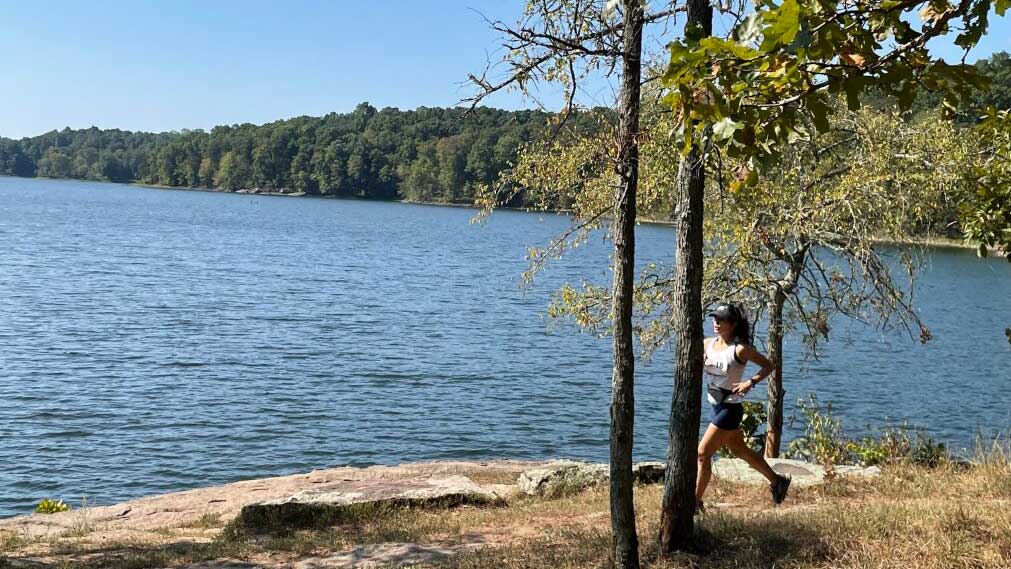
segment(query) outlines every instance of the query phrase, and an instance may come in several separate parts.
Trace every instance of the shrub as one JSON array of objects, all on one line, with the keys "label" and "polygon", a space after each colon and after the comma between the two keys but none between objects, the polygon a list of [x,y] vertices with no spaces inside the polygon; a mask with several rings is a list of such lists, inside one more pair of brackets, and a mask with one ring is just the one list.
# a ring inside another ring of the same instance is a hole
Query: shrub
[{"label": "shrub", "polygon": [[885,463],[889,458],[889,451],[881,441],[872,437],[865,437],[857,441],[848,441],[846,444],[846,450],[855,458],[857,463],[863,466],[879,465]]},{"label": "shrub", "polygon": [[768,417],[765,404],[756,402],[745,401],[743,404],[744,413],[741,425],[745,440],[751,448],[760,454],[764,453],[766,432],[758,430],[767,424]]},{"label": "shrub", "polygon": [[[760,454],[764,454],[765,440],[765,431],[758,430],[765,425],[767,420],[767,413],[764,403],[745,401],[742,403],[744,413],[740,427],[742,431],[744,438],[749,447]],[[733,455],[724,449],[719,449],[718,454],[722,457],[732,457]]]},{"label": "shrub", "polygon": [[840,421],[832,416],[831,404],[827,404],[823,410],[813,393],[806,402],[800,402],[799,406],[805,418],[805,431],[803,435],[789,444],[786,455],[792,458],[798,458],[818,463],[825,467],[829,475],[832,471],[834,466],[848,462],[853,454],[848,448],[848,443],[843,434]]},{"label": "shrub", "polygon": [[950,457],[946,447],[943,443],[937,443],[920,432],[917,441],[910,452],[909,459],[914,463],[932,468],[936,467],[944,463],[949,461]]},{"label": "shrub", "polygon": [[812,394],[807,401],[799,404],[805,418],[806,429],[804,435],[790,443],[786,456],[817,462],[823,465],[830,473],[836,464],[855,463],[864,466],[879,465],[894,462],[908,462],[929,467],[935,467],[950,459],[945,444],[933,441],[929,436],[906,425],[884,429],[878,437],[866,436],[859,439],[849,439],[844,436],[840,421],[833,417],[830,403],[822,408]]},{"label": "shrub", "polygon": [[69,511],[71,506],[65,504],[62,500],[44,499],[36,506],[34,511],[37,513],[46,514],[50,514]]}]

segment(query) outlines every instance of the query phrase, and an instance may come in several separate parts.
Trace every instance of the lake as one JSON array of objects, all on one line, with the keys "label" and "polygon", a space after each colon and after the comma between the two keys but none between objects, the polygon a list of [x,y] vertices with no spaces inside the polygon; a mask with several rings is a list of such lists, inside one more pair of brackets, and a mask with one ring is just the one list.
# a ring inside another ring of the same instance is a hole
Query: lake
[{"label": "lake", "polygon": [[[609,282],[608,244],[598,237],[549,268],[527,291],[519,286],[527,246],[542,245],[567,226],[566,218],[548,214],[497,211],[485,225],[469,223],[474,210],[395,203],[279,197],[157,189],[98,183],[0,178],[0,398],[0,516],[27,513],[42,497],[104,504],[153,493],[335,466],[443,459],[550,458],[607,459],[611,342],[550,322],[543,314],[553,289],[565,282]],[[956,448],[971,446],[976,435],[992,436],[1011,426],[1011,349],[1002,331],[1011,324],[1011,263],[978,259],[969,250],[933,249],[917,287],[917,302],[936,339],[924,346],[906,336],[837,323],[823,360],[802,365],[796,340],[787,347],[787,416],[794,414],[794,402],[811,392],[832,403],[848,433],[909,421]],[[661,459],[665,452],[673,354],[667,349],[637,369],[636,459]],[[671,262],[673,231],[663,225],[638,228],[639,258]],[[787,428],[787,439],[803,427],[796,421]],[[748,398],[763,399],[764,387]]]}]

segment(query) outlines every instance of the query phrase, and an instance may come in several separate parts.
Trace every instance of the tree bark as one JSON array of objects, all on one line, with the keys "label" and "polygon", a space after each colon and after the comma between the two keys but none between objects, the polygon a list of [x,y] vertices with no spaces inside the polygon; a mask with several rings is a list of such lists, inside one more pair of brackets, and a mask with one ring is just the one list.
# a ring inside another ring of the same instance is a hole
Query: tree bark
[{"label": "tree bark", "polygon": [[613,337],[613,361],[610,448],[610,505],[615,567],[621,569],[639,569],[638,543],[633,498],[632,460],[634,415],[634,351],[632,325],[635,239],[636,199],[638,179],[638,148],[643,10],[641,0],[624,0],[623,5],[626,23],[624,27],[620,103],[619,143],[616,167],[619,183],[615,191],[613,232],[615,244],[612,293]]},{"label": "tree bark", "polygon": [[[676,229],[674,293],[673,297],[675,357],[673,395],[671,405],[667,459],[659,541],[661,555],[691,548],[693,542],[697,459],[702,381],[703,347],[702,285],[703,281],[703,228],[705,172],[701,149],[696,145],[680,163],[676,192]],[[711,34],[713,9],[708,0],[688,0],[685,36],[690,45]]]},{"label": "tree bark", "polygon": [[775,366],[773,374],[769,377],[768,392],[768,404],[767,408],[768,420],[765,447],[765,457],[779,458],[782,434],[784,398],[785,393],[783,389],[783,345],[784,327],[783,312],[786,299],[786,294],[781,286],[776,286],[772,293],[768,335],[769,357]]}]

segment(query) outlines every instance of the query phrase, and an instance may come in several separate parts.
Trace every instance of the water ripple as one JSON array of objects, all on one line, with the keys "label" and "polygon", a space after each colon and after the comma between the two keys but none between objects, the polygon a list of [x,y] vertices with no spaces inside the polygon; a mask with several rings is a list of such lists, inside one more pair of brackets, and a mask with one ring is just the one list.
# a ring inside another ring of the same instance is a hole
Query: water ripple
[{"label": "water ripple", "polygon": [[[563,282],[608,284],[608,246],[594,239],[553,266],[525,293],[518,285],[527,245],[545,243],[566,224],[563,217],[497,212],[483,228],[468,224],[472,212],[460,209],[355,201],[265,198],[252,202],[236,195],[166,191],[101,184],[0,178],[0,230],[6,246],[0,250],[0,402],[0,515],[24,513],[45,497],[106,503],[147,494],[345,464],[360,465],[434,459],[549,458],[607,460],[610,342],[551,325],[542,316],[551,291]],[[938,250],[921,280],[917,300],[937,339],[927,346],[840,323],[823,360],[798,368],[800,345],[794,338],[788,346],[788,422],[795,413],[793,403],[811,390],[833,404],[851,431],[906,421],[928,427],[930,434],[958,446],[1011,425],[1009,392],[992,388],[1010,380],[1011,352],[1000,333],[1011,313],[1011,265]],[[636,454],[643,460],[663,457],[672,385],[670,350],[637,367]],[[641,226],[637,241],[643,258],[669,263],[673,232],[660,226]],[[792,422],[786,436],[797,434],[800,424]]]}]

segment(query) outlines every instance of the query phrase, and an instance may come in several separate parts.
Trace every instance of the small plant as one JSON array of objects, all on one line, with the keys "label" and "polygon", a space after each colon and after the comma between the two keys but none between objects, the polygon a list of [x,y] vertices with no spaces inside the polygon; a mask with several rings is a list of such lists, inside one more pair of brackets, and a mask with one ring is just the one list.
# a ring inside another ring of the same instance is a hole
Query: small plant
[{"label": "small plant", "polygon": [[840,421],[832,416],[831,403],[822,408],[813,393],[806,402],[800,402],[799,406],[805,418],[806,429],[803,435],[790,443],[787,452],[787,456],[815,462],[825,467],[827,476],[831,476],[835,465],[845,464],[851,456],[851,452],[848,447],[850,442],[844,437]]},{"label": "small plant", "polygon": [[[767,416],[765,405],[762,403],[747,401],[742,402],[744,412],[740,427],[742,431],[745,441],[751,449],[760,454],[764,454],[765,440],[765,432],[758,430],[766,424]],[[724,448],[722,448],[716,453],[722,457],[733,457],[733,454]]]},{"label": "small plant", "polygon": [[928,436],[921,432],[916,432],[907,425],[898,427],[885,429],[879,438],[865,437],[857,441],[848,441],[847,448],[857,462],[864,466],[869,466],[902,461],[932,468],[949,459],[947,449],[943,443],[936,443]]},{"label": "small plant", "polygon": [[864,437],[859,440],[850,441],[846,443],[846,450],[855,457],[857,463],[863,466],[868,466],[879,465],[887,462],[889,455],[888,451],[879,439],[875,439],[872,437]]},{"label": "small plant", "polygon": [[220,513],[205,513],[198,519],[189,524],[187,527],[204,528],[216,528],[222,525]]},{"label": "small plant", "polygon": [[847,443],[847,449],[853,455],[853,459],[862,466],[870,466],[883,464],[898,459],[902,459],[910,456],[914,444],[907,424],[899,427],[886,428],[878,438],[866,436],[858,440],[852,440]]},{"label": "small plant", "polygon": [[804,435],[790,443],[786,456],[813,461],[823,465],[830,475],[835,465],[855,463],[865,467],[896,462],[906,462],[933,468],[950,459],[945,444],[935,442],[928,436],[906,425],[884,429],[878,437],[866,436],[859,439],[848,439],[843,434],[840,421],[832,416],[830,404],[822,408],[812,394],[806,402],[800,402],[799,406],[805,416],[806,428]]},{"label": "small plant", "polygon": [[34,510],[36,513],[47,514],[59,513],[68,511],[72,508],[61,500],[45,499],[38,503]]},{"label": "small plant", "polygon": [[937,443],[928,437],[920,433],[917,440],[910,453],[909,457],[914,463],[931,468],[936,467],[950,460],[950,456],[944,443]]},{"label": "small plant", "polygon": [[756,402],[745,401],[743,404],[744,415],[742,420],[741,427],[745,440],[749,446],[759,454],[763,454],[766,440],[765,438],[766,432],[758,430],[767,424],[767,420],[768,416],[765,404]]},{"label": "small plant", "polygon": [[998,465],[1002,466],[1011,464],[1011,436],[1005,433],[1001,433],[992,438],[985,438],[982,434],[977,434],[974,445],[974,448],[969,451],[968,455],[963,458],[961,462],[982,465]]},{"label": "small plant", "polygon": [[66,537],[82,537],[88,535],[95,529],[91,517],[92,512],[88,502],[87,497],[82,497],[81,502],[81,506],[76,512],[74,516],[70,527],[65,534]]}]

